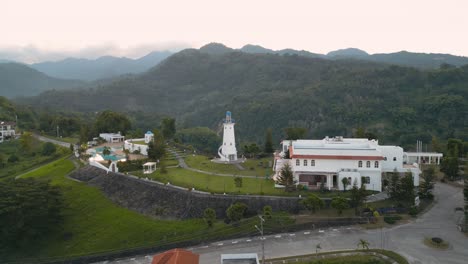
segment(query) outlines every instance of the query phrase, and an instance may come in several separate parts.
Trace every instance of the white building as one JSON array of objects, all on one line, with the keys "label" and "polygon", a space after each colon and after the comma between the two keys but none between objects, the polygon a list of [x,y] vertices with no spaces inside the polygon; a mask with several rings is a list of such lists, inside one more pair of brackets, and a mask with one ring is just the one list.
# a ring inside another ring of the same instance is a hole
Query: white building
[{"label": "white building", "polygon": [[147,144],[153,140],[154,136],[154,135],[151,131],[147,131],[145,134],[145,136],[144,140],[146,144]]},{"label": "white building", "polygon": [[15,131],[16,122],[1,121],[0,122],[0,143],[9,138],[14,138],[16,134]]},{"label": "white building", "polygon": [[116,133],[100,133],[99,136],[105,140],[110,143],[114,143],[123,142],[125,138],[120,132]]},{"label": "white building", "polygon": [[[298,140],[292,141],[286,140],[282,142],[282,152],[276,157],[274,169],[277,175],[284,163],[289,162],[294,173],[294,178],[297,184],[305,185],[312,189],[320,188],[322,183],[328,189],[343,190],[342,178],[347,178],[351,185],[355,183],[359,186],[363,183],[368,190],[382,191],[382,174],[388,172],[394,172],[395,170],[401,173],[411,172],[413,176],[415,186],[419,186],[419,177],[420,171],[417,164],[410,165],[404,164],[404,153],[402,148],[397,146],[383,146],[379,145],[377,140],[372,140],[357,138],[344,138],[340,137],[330,138],[327,137],[322,140]],[[283,159],[284,155],[289,152],[289,159]]]},{"label": "white building", "polygon": [[237,153],[235,140],[235,136],[234,127],[235,123],[233,119],[231,117],[231,112],[227,111],[223,126],[223,144],[219,147],[218,152],[219,158],[220,156],[220,161],[229,162],[237,161]]},{"label": "white building", "polygon": [[136,151],[143,155],[147,156],[148,154],[148,143],[149,143],[153,140],[154,136],[154,135],[151,131],[147,131],[144,136],[144,138],[130,139],[125,140],[124,144],[124,148],[127,149],[132,153]]}]

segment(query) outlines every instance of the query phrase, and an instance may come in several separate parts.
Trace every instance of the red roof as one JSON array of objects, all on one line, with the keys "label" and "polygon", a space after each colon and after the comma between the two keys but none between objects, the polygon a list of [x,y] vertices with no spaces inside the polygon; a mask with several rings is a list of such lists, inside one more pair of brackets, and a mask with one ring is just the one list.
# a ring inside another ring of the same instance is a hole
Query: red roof
[{"label": "red roof", "polygon": [[159,254],[154,256],[152,262],[152,264],[199,264],[199,255],[183,249],[177,248]]}]

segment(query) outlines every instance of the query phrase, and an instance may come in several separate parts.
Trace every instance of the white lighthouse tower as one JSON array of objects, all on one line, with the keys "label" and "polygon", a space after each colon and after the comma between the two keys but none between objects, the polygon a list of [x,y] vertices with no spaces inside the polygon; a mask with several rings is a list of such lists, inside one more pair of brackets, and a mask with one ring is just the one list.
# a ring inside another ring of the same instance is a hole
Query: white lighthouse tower
[{"label": "white lighthouse tower", "polygon": [[235,141],[234,125],[235,125],[234,121],[231,117],[231,112],[227,111],[223,126],[223,144],[219,147],[218,152],[218,154],[220,158],[219,160],[225,162],[236,162],[237,160],[237,153]]}]

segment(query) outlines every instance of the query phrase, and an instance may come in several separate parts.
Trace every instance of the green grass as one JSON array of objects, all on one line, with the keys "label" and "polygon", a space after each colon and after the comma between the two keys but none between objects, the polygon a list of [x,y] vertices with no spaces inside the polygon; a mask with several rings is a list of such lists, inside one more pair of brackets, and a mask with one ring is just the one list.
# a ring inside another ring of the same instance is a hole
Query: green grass
[{"label": "green grass", "polygon": [[[6,141],[0,144],[0,153],[2,153],[5,159],[5,163],[3,167],[0,167],[0,179],[12,178],[13,177],[21,174],[41,165],[45,164],[60,157],[61,156],[68,155],[69,150],[57,146],[57,151],[54,155],[48,156],[41,156],[41,150],[44,143],[41,142],[35,139],[33,139],[32,147],[30,153],[21,152],[19,140]],[[7,162],[7,158],[14,154],[19,158],[19,161],[14,163]]]},{"label": "green grass", "polygon": [[224,164],[216,163],[212,162],[210,158],[200,155],[188,155],[185,159],[185,161],[189,167],[201,170],[215,173],[226,174],[232,174],[250,176],[257,176],[264,177],[267,173],[270,177],[273,173],[271,167],[266,166],[267,168],[263,166],[259,166],[260,162],[264,164],[268,165],[268,161],[274,162],[272,158],[254,159],[247,159],[244,163],[240,163],[241,166],[245,168],[245,170],[240,170],[235,166],[231,164]]},{"label": "green grass", "polygon": [[[181,168],[168,168],[166,174],[163,174],[158,170],[152,174],[143,175],[141,171],[133,172],[134,175],[141,177],[148,177],[164,183],[170,182],[171,184],[183,187],[209,192],[219,193],[244,194],[250,194],[282,196],[297,196],[300,194],[304,196],[311,192],[305,191],[285,192],[284,189],[274,188],[274,180],[267,180],[263,177],[253,178],[242,178],[243,183],[240,189],[235,186],[234,177],[224,176],[219,176],[196,172],[195,172]],[[350,192],[327,192],[323,193],[319,192],[313,192],[313,193],[323,197],[332,197],[338,195],[349,196]]]},{"label": "green grass", "polygon": [[140,141],[133,141],[130,143],[141,145],[146,145],[148,144],[144,142],[146,141],[142,140]]},{"label": "green grass", "polygon": [[34,259],[56,257],[66,257],[93,254],[101,252],[120,250],[138,247],[153,246],[182,241],[197,239],[220,238],[237,233],[246,234],[254,231],[254,221],[258,218],[246,219],[237,228],[225,224],[221,221],[215,223],[214,227],[208,228],[203,219],[177,220],[160,220],[147,217],[118,206],[105,197],[98,189],[64,177],[74,169],[73,163],[69,159],[63,158],[22,176],[48,180],[55,185],[60,186],[63,191],[66,207],[63,212],[64,218],[63,226],[59,228],[41,241],[36,241],[26,248],[15,252],[9,252],[7,256],[14,259],[30,258]]}]

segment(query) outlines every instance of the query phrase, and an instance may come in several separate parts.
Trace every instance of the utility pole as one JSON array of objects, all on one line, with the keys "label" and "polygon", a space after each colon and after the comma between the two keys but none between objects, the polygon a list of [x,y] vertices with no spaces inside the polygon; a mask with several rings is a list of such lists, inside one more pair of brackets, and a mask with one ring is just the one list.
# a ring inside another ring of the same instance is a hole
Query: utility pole
[{"label": "utility pole", "polygon": [[256,225],[255,224],[255,228],[259,231],[261,235],[262,247],[262,264],[266,263],[265,262],[264,246],[264,242],[265,238],[264,235],[263,222],[265,221],[263,217],[260,215],[259,214],[260,222],[260,228]]},{"label": "utility pole", "polygon": [[57,138],[59,138],[59,126],[57,124]]}]

